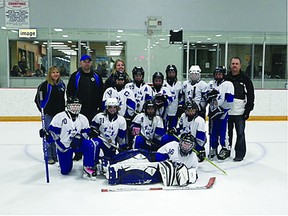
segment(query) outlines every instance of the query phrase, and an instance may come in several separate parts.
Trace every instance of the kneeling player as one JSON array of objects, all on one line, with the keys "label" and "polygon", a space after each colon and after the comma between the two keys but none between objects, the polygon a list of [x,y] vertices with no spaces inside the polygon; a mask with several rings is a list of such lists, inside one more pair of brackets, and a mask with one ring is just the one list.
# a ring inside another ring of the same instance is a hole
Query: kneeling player
[{"label": "kneeling player", "polygon": [[196,154],[193,150],[196,147],[195,138],[189,133],[182,134],[179,142],[175,141],[170,142],[159,148],[157,152],[165,154],[165,153],[169,155],[169,161],[160,162],[159,167],[163,182],[165,186],[177,185],[181,186],[185,186],[191,183],[195,183],[198,177],[197,174],[197,169],[199,165],[198,162],[198,158]]},{"label": "kneeling player", "polygon": [[81,108],[82,106],[78,98],[68,97],[67,102],[66,111],[61,112],[54,116],[51,122],[47,133],[46,130],[44,135],[42,131],[42,135],[48,136],[54,140],[56,144],[60,170],[61,174],[65,175],[69,174],[72,169],[73,165],[73,152],[82,152],[84,157],[83,162],[83,177],[92,180],[96,180],[96,174],[93,169],[94,163],[94,147],[93,143],[88,140],[89,125],[89,121],[84,115],[80,114]]}]

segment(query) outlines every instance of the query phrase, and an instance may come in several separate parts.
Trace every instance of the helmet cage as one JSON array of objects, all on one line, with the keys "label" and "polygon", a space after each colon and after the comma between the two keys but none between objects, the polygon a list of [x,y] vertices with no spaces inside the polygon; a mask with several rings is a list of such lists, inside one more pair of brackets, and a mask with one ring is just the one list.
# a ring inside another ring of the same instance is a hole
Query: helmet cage
[{"label": "helmet cage", "polygon": [[77,115],[80,113],[82,106],[82,104],[78,103],[68,103],[67,106],[67,110],[71,113]]}]

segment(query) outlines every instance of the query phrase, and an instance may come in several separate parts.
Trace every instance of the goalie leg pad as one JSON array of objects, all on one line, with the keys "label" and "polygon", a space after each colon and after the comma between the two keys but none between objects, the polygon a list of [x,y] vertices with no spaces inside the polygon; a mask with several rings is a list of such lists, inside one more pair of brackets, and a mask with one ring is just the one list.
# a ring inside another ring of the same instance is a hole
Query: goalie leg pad
[{"label": "goalie leg pad", "polygon": [[173,164],[169,161],[164,161],[159,163],[159,169],[162,179],[164,186],[169,186],[173,185],[173,184],[175,177],[175,173]]},{"label": "goalie leg pad", "polygon": [[161,181],[161,177],[158,168],[158,162],[144,162],[144,160],[142,164],[141,162],[135,163],[117,163],[109,166],[108,173],[109,174],[105,177],[108,178],[108,183],[112,185],[121,184],[144,184],[157,183]]},{"label": "goalie leg pad", "polygon": [[189,170],[188,168],[189,178],[189,184],[193,184],[197,181],[198,177],[197,170],[196,168],[190,168]]},{"label": "goalie leg pad", "polygon": [[188,169],[185,164],[180,164],[180,165],[176,167],[176,179],[177,183],[180,187],[185,186],[187,186],[189,183],[189,173]]}]

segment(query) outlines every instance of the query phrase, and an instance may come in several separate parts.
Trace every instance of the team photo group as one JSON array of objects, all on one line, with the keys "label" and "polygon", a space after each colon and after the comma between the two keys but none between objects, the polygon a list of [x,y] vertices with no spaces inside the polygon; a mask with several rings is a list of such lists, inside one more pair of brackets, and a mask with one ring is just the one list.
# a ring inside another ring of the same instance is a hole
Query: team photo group
[{"label": "team photo group", "polygon": [[[44,160],[46,164],[46,176],[48,166],[57,163],[61,174],[68,176],[73,167],[73,161],[83,161],[83,178],[96,181],[98,177],[104,175],[110,185],[121,184],[147,184],[163,182],[164,186],[185,186],[195,183],[198,177],[197,169],[204,160],[213,161],[225,161],[233,155],[233,162],[238,163],[244,160],[246,154],[245,123],[254,107],[254,89],[252,81],[241,69],[241,59],[237,57],[231,57],[228,69],[223,66],[218,66],[213,69],[213,78],[207,83],[201,79],[201,68],[197,65],[192,65],[188,72],[188,80],[181,82],[176,77],[182,75],[172,63],[161,71],[153,72],[152,83],[144,83],[145,71],[141,66],[135,66],[129,77],[124,61],[119,59],[115,61],[111,73],[104,82],[99,74],[92,69],[92,58],[88,55],[83,55],[80,59],[80,67],[70,76],[67,87],[61,78],[59,68],[53,66],[49,68],[45,81],[39,85],[34,100],[41,114],[42,124],[39,134],[43,141]],[[233,140],[233,131],[236,136]]]}]

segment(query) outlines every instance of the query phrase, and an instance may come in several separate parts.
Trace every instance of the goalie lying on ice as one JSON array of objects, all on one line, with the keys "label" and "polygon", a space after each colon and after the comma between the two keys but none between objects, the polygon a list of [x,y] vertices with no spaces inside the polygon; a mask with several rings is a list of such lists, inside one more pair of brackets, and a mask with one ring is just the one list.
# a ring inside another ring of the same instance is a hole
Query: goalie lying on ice
[{"label": "goalie lying on ice", "polygon": [[197,179],[198,160],[196,155],[193,151],[194,143],[191,135],[183,134],[179,142],[174,141],[170,142],[163,146],[156,152],[149,152],[145,150],[134,149],[119,153],[111,158],[104,157],[100,159],[100,164],[97,165],[98,173],[104,174],[108,180],[108,183],[113,185],[118,184],[144,184],[157,183],[163,181],[164,185],[167,186],[175,185],[184,186],[191,183],[195,183]]}]

